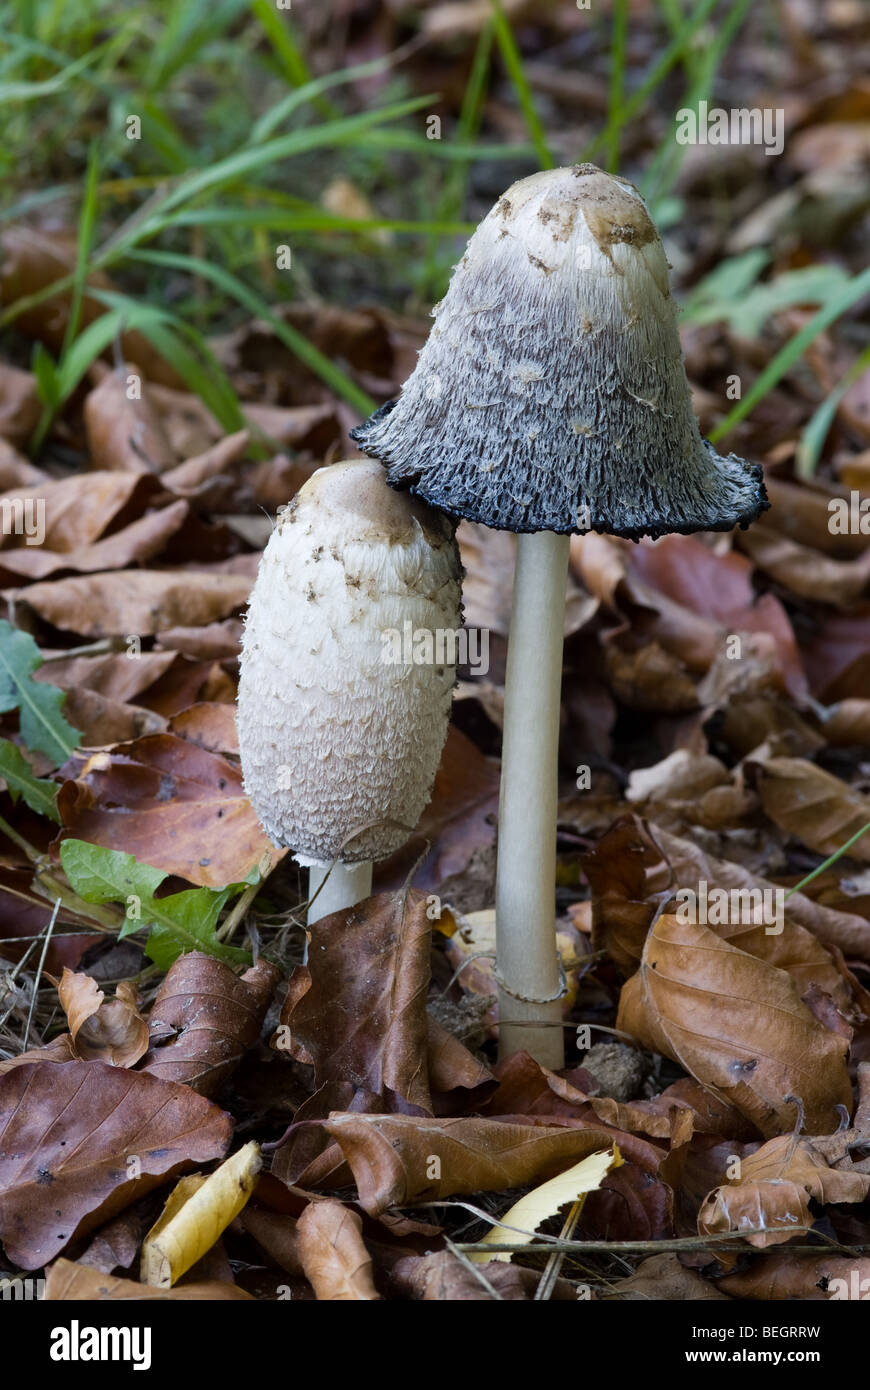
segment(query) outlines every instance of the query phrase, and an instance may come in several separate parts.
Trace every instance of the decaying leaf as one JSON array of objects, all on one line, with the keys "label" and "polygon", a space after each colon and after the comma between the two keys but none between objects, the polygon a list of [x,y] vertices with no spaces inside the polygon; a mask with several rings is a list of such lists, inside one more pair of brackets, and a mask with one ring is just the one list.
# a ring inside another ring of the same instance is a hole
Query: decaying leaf
[{"label": "decaying leaf", "polygon": [[142,1249],[140,1272],[141,1281],[154,1287],[169,1288],[189,1269],[210,1250],[225,1229],[244,1207],[253,1190],[262,1162],[259,1146],[252,1141],[223,1163],[207,1179],[195,1175],[181,1179],[166,1203],[160,1216],[145,1238]]},{"label": "decaying leaf", "polygon": [[716,1280],[717,1287],[734,1298],[756,1300],[848,1301],[866,1300],[870,1292],[870,1258],[836,1253],[806,1254],[798,1255],[787,1251],[758,1258],[744,1270]]},{"label": "decaying leaf", "polygon": [[131,569],[39,582],[21,590],[17,596],[24,606],[61,630],[71,631],[94,639],[133,633],[143,637],[177,625],[202,626],[227,617],[246,603],[252,582],[248,575],[205,571]]},{"label": "decaying leaf", "polygon": [[257,1039],[278,978],[277,968],[263,958],[240,977],[226,964],[200,952],[189,952],[180,957],[170,968],[160,986],[150,1013],[151,1047],[141,1070],[168,1080],[185,1083],[203,1095],[214,1095]]},{"label": "decaying leaf", "polygon": [[55,1257],[73,1238],[92,1229],[187,1165],[223,1157],[233,1131],[229,1116],[189,1088],[99,1062],[36,1062],[17,1066],[0,1077],[0,1231],[8,1257],[25,1269],[36,1269]]},{"label": "decaying leaf", "polygon": [[151,401],[147,383],[143,381],[140,369],[134,364],[122,364],[114,370],[106,373],[97,387],[87,397],[84,406],[84,417],[93,468],[140,473],[160,473],[173,466],[177,461],[159,415]]},{"label": "decaying leaf", "polygon": [[[403,1257],[390,1270],[391,1283],[401,1295],[417,1300],[449,1302],[460,1301],[532,1301],[541,1278],[540,1271],[519,1265],[502,1263],[492,1259],[480,1265],[473,1265],[469,1259],[462,1259],[451,1251],[447,1250],[418,1257]],[[557,1279],[551,1295],[554,1301],[575,1301],[577,1296],[573,1285],[564,1279]]]},{"label": "decaying leaf", "polygon": [[601,1295],[602,1301],[660,1300],[665,1301],[726,1301],[727,1295],[719,1290],[716,1285],[705,1279],[696,1271],[681,1264],[677,1253],[669,1253],[652,1256],[642,1261],[632,1275],[615,1282],[611,1291]]},{"label": "decaying leaf", "polygon": [[698,1230],[703,1234],[762,1230],[763,1234],[746,1234],[749,1244],[762,1248],[789,1241],[800,1227],[809,1228],[815,1222],[810,1210],[810,1200],[823,1204],[862,1201],[870,1190],[870,1175],[833,1170],[810,1141],[782,1134],[742,1160],[739,1180],[717,1188],[707,1196],[698,1217]]},{"label": "decaying leaf", "polygon": [[61,1258],[54,1261],[48,1272],[44,1297],[50,1301],[120,1301],[124,1300],[145,1301],[199,1301],[252,1300],[254,1296],[234,1284],[216,1281],[184,1284],[177,1288],[153,1287],[128,1279],[112,1277],[84,1264]]},{"label": "decaying leaf", "polygon": [[522,1185],[551,1176],[585,1155],[610,1147],[610,1137],[599,1129],[538,1127],[502,1120],[458,1117],[437,1120],[398,1115],[334,1114],[323,1127],[339,1145],[353,1173],[363,1209],[372,1215],[413,1202],[433,1201],[457,1193],[495,1190]]},{"label": "decaying leaf", "polygon": [[374,1285],[372,1274],[372,1261],[363,1241],[361,1217],[340,1202],[328,1199],[310,1203],[298,1220],[296,1229],[299,1254],[304,1272],[312,1286],[319,1301],[373,1301],[380,1297]]},{"label": "decaying leaf", "polygon": [[329,1082],[347,1087],[344,1109],[350,1107],[351,1098],[358,1092],[377,1099],[379,1110],[415,1108],[418,1113],[432,1109],[425,1064],[427,1029],[426,1006],[431,925],[426,913],[427,900],[418,892],[399,892],[370,898],[355,907],[320,920],[313,928],[309,965],[298,967],[291,978],[275,1045],[300,1060],[314,1065],[316,1086]]},{"label": "decaying leaf", "polygon": [[75,780],[64,784],[57,803],[67,835],[132,855],[139,861],[202,886],[218,888],[242,880],[272,847],[244,793],[239,765],[169,734],[158,734],[116,746],[111,754],[95,753]]},{"label": "decaying leaf", "polygon": [[129,981],[121,981],[117,986],[115,998],[108,1001],[91,976],[65,969],[58,990],[60,1002],[67,1016],[76,1054],[84,1060],[103,1060],[115,1066],[132,1067],[148,1049],[148,1025],[138,1011],[136,989]]},{"label": "decaying leaf", "polygon": [[[598,1188],[606,1174],[623,1163],[618,1148],[614,1147],[588,1156],[564,1172],[535,1188],[524,1196],[511,1207],[482,1239],[481,1244],[496,1245],[503,1243],[526,1244],[531,1242],[538,1227],[564,1207]],[[489,1255],[476,1251],[471,1257],[476,1262],[482,1263],[490,1259],[510,1262],[510,1252],[500,1252]]]},{"label": "decaying leaf", "polygon": [[[832,854],[860,829],[870,823],[870,799],[838,778],[804,759],[775,758],[751,766],[765,811],[775,823],[813,849],[825,855]],[[870,863],[870,834],[854,842],[849,852],[855,858]]]},{"label": "decaying leaf", "polygon": [[848,1040],[820,1024],[803,1002],[790,975],[726,942],[707,926],[681,922],[676,915],[663,915],[650,931],[639,970],[623,987],[617,1026],[672,1060],[735,1106],[767,1137],[793,1130],[797,1110],[787,1096],[800,1098],[808,1134],[827,1134],[837,1128],[840,1117],[835,1107],[840,1105],[851,1111],[852,1093],[846,1066]]}]

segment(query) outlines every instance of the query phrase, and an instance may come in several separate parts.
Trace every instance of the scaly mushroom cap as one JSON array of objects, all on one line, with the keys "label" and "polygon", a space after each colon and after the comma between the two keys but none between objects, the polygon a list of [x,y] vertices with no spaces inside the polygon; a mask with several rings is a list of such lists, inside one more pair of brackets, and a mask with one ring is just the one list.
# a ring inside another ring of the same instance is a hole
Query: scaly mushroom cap
[{"label": "scaly mushroom cap", "polygon": [[455,515],[516,532],[592,530],[634,538],[746,526],[768,506],[760,467],[732,455],[722,459],[701,435],[692,411],[663,247],[642,199],[631,184],[587,164],[536,174],[513,185],[476,230],[441,302],[433,312],[436,323],[401,394],[351,434],[362,449],[383,461],[392,486],[409,489]]},{"label": "scaly mushroom cap", "polygon": [[238,701],[239,740],[246,791],[270,839],[293,849],[301,863],[354,862],[385,857],[405,843],[429,799],[447,732],[456,669],[452,664],[401,664],[384,633],[403,632],[408,621],[413,629],[457,629],[461,626],[460,563],[451,521],[422,502],[390,490],[379,464],[360,459],[316,471],[280,515],[261,561],[246,620]]}]

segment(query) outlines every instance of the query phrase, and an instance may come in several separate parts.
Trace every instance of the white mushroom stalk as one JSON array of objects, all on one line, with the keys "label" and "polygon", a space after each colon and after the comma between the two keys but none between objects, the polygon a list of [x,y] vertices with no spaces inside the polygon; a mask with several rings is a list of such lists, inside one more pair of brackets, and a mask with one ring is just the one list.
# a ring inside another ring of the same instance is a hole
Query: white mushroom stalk
[{"label": "white mushroom stalk", "polygon": [[309,867],[310,922],[355,903],[371,893],[372,862],[387,857],[407,841],[429,799],[447,732],[456,666],[438,659],[408,662],[396,657],[405,628],[435,634],[461,626],[460,565],[451,521],[419,500],[389,489],[381,466],[361,459],[318,470],[281,514],[262,558],[247,617],[242,652],[238,708],[239,740],[246,792],[272,841],[291,847],[299,864]]},{"label": "white mushroom stalk", "polygon": [[552,1070],[564,1065],[560,970],[555,944],[554,920],[559,728],[563,642],[563,622],[570,538],[546,532],[519,536],[506,677],[496,894],[497,960],[499,979],[499,1045],[503,1056],[525,1050]]},{"label": "white mushroom stalk", "polygon": [[700,433],[691,407],[663,247],[642,199],[630,183],[586,164],[532,175],[511,187],[478,227],[435,314],[435,326],[399,399],[383,407],[352,435],[365,451],[382,460],[392,485],[407,488],[454,515],[520,534],[506,692],[496,907],[502,1055],[524,1048],[544,1064],[557,1067],[563,1059],[559,1006],[560,974],[555,941],[555,836],[561,653],[568,535],[592,530],[632,538],[747,526],[767,505],[760,467],[732,455],[720,457]]}]

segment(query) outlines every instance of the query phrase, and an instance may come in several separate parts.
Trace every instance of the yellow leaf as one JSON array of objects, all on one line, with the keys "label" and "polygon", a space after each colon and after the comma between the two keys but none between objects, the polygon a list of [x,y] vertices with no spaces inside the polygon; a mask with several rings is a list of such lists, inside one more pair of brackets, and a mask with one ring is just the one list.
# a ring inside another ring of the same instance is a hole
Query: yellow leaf
[{"label": "yellow leaf", "polygon": [[245,1206],[251,1194],[262,1160],[258,1144],[252,1141],[228,1159],[208,1178],[196,1175],[181,1179],[170,1196],[158,1220],[148,1233],[143,1244],[140,1271],[141,1282],[156,1287],[169,1288],[212,1247],[226,1228]]},{"label": "yellow leaf", "polygon": [[[624,1163],[615,1145],[612,1150],[604,1150],[591,1154],[564,1172],[549,1180],[525,1195],[501,1218],[501,1225],[492,1227],[481,1243],[490,1245],[531,1243],[538,1227],[568,1203],[574,1203],[591,1191],[597,1190],[607,1173]],[[473,1261],[483,1263],[491,1259],[510,1262],[510,1252],[489,1253],[480,1251],[469,1255]]]}]

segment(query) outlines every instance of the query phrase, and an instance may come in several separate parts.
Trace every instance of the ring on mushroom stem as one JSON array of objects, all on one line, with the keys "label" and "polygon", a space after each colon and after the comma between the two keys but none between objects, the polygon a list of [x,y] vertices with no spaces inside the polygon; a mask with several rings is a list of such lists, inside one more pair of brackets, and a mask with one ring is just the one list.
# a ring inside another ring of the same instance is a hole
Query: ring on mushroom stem
[{"label": "ring on mushroom stem", "polygon": [[550,1068],[565,1062],[560,1028],[528,1028],[530,1020],[551,1025],[562,1017],[558,1001],[537,1005],[518,1000],[550,999],[559,984],[554,922],[559,719],[564,608],[570,534],[593,530],[632,538],[746,526],[768,506],[760,466],[729,455],[722,459],[702,436],[692,411],[663,247],[643,201],[630,183],[587,164],[535,174],[511,186],[474,233],[439,306],[432,312],[436,323],[398,400],[382,407],[351,436],[385,465],[391,485],[408,489],[456,516],[519,533],[506,684],[496,903],[498,968],[509,989],[500,992],[501,1055],[523,1048]]},{"label": "ring on mushroom stem", "polygon": [[390,660],[386,637],[407,622],[431,631],[461,627],[460,566],[453,521],[418,499],[390,490],[380,464],[358,459],[317,470],[281,514],[261,560],[246,619],[238,700],[239,741],[246,792],[271,840],[290,847],[300,863],[309,868],[310,923],[361,900],[370,894],[372,862],[386,857],[405,844],[428,801],[446,737],[456,670],[449,662],[404,664]]}]

